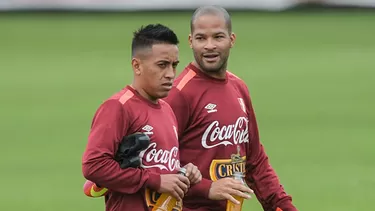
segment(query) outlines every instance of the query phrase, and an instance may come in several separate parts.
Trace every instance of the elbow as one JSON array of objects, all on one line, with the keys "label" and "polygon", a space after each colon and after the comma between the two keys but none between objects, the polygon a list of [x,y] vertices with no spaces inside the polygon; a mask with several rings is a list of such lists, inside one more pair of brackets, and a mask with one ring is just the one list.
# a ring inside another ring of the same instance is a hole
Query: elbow
[{"label": "elbow", "polygon": [[98,172],[94,167],[95,165],[91,163],[83,163],[82,166],[82,171],[84,178],[86,178],[87,180],[94,181],[95,183],[97,176]]},{"label": "elbow", "polygon": [[86,152],[83,157],[82,162],[82,171],[84,178],[85,178],[96,183],[98,181],[95,181],[103,175],[100,175],[101,172],[101,168],[99,167],[103,166],[103,158],[97,155],[97,153],[90,152]]}]

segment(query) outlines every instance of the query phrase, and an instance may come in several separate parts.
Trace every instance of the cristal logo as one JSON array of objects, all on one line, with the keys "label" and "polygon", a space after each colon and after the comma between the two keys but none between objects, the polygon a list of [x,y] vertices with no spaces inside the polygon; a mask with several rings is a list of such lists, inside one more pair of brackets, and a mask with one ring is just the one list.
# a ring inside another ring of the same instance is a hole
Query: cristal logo
[{"label": "cristal logo", "polygon": [[207,128],[204,133],[202,137],[202,146],[207,149],[217,147],[215,146],[224,145],[226,146],[229,145],[245,143],[249,142],[248,127],[248,119],[245,117],[240,117],[236,120],[235,124],[225,125],[220,126],[219,121],[213,121]]},{"label": "cristal logo", "polygon": [[165,170],[172,171],[176,170],[180,168],[180,162],[178,157],[178,153],[179,151],[178,147],[174,147],[170,150],[157,149],[157,143],[151,143],[146,150],[142,151],[139,155],[143,162],[142,161],[141,167],[146,168],[158,168],[161,170]]}]

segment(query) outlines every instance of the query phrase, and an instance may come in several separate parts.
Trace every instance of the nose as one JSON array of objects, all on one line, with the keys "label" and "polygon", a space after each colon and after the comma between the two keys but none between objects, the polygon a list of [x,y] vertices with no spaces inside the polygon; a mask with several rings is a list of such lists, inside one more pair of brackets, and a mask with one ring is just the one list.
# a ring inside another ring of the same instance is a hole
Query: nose
[{"label": "nose", "polygon": [[175,77],[176,73],[176,69],[172,66],[171,65],[168,69],[167,67],[167,70],[165,74],[165,77],[169,79],[169,80],[173,80]]},{"label": "nose", "polygon": [[216,49],[216,45],[213,39],[210,38],[208,39],[207,40],[205,47],[206,50],[212,50]]}]

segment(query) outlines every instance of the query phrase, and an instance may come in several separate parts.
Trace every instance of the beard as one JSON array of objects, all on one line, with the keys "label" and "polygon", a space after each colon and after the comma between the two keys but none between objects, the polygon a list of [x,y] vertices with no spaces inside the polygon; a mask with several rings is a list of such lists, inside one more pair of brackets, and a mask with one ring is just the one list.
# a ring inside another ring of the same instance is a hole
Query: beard
[{"label": "beard", "polygon": [[194,57],[201,70],[204,72],[217,73],[222,71],[226,69],[228,57],[223,57],[220,55],[218,56],[218,60],[214,62],[207,62],[203,56],[204,55],[194,53]]}]

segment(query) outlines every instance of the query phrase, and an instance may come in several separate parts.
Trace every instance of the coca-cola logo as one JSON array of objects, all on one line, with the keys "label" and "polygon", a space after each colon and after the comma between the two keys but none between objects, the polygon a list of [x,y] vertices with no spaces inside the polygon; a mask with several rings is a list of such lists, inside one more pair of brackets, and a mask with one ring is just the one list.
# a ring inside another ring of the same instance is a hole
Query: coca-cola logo
[{"label": "coca-cola logo", "polygon": [[142,162],[141,167],[146,168],[158,168],[161,170],[166,170],[171,171],[178,170],[180,167],[180,163],[178,155],[179,150],[178,147],[174,147],[170,150],[160,149],[157,148],[157,143],[153,142],[148,147],[148,148],[140,153],[140,158],[141,156]]},{"label": "coca-cola logo", "polygon": [[239,117],[234,124],[226,125],[220,125],[219,121],[214,121],[208,126],[203,135],[201,142],[203,147],[208,149],[213,148],[217,146],[222,145],[226,146],[236,144],[247,143],[249,138],[248,131],[248,119],[245,117]]}]

